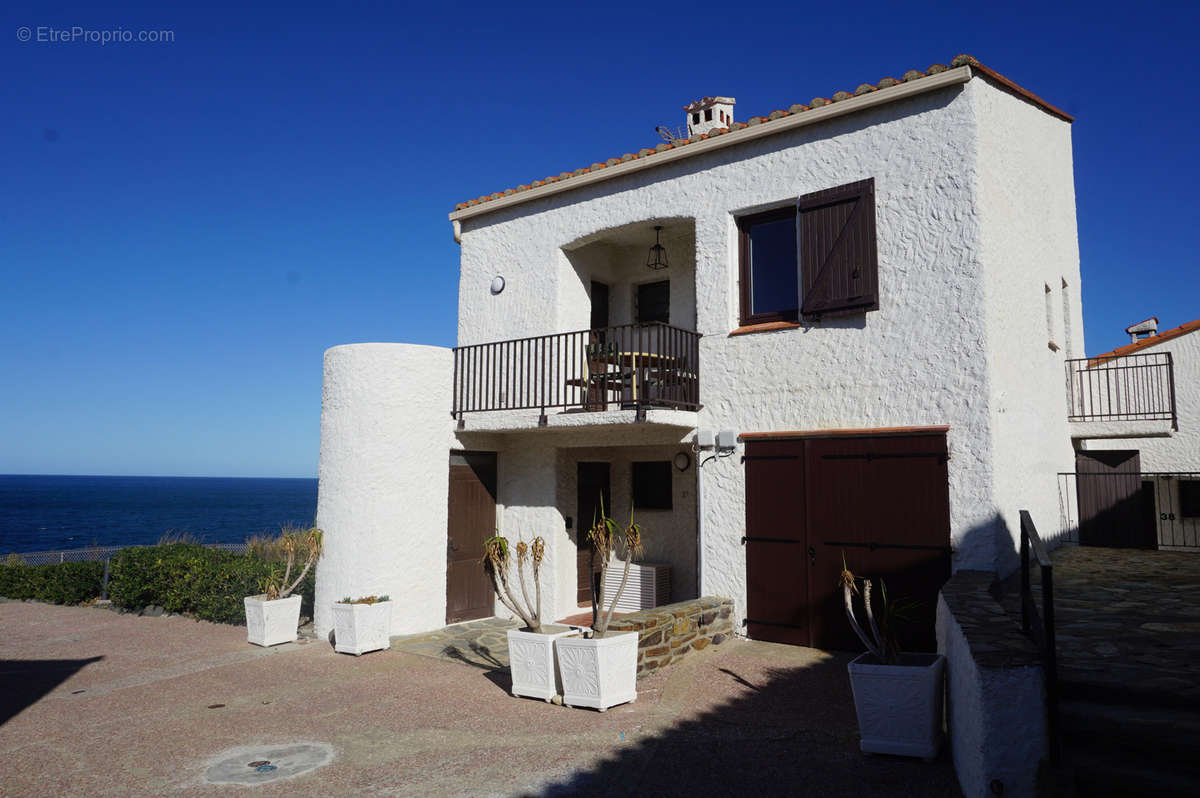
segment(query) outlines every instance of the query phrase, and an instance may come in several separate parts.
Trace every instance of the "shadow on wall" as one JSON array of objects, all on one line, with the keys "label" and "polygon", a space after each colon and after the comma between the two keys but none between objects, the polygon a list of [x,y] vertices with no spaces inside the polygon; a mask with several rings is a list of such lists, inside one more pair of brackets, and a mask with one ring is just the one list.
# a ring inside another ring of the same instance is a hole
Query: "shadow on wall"
[{"label": "shadow on wall", "polygon": [[[613,753],[599,763],[529,795],[653,795],[657,796],[750,795],[961,796],[948,756],[944,752],[934,764],[900,757],[868,756],[859,750],[859,735],[846,666],[850,656],[836,655],[799,667],[768,667],[760,656],[743,657],[734,652],[709,659],[688,676],[693,690],[730,696],[715,708],[692,716],[685,710],[667,731],[621,744],[614,731]],[[668,701],[668,692],[661,697],[645,696],[642,700]],[[687,700],[671,691],[670,699]]]},{"label": "shadow on wall", "polygon": [[0,725],[4,724],[28,707],[34,704],[87,665],[105,659],[101,655],[85,659],[65,660],[0,660]]}]

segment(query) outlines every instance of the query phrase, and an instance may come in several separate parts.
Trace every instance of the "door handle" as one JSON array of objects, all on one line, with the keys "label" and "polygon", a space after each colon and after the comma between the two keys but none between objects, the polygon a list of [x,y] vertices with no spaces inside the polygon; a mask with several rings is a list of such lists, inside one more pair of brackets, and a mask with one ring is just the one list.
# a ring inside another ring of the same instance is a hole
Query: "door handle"
[{"label": "door handle", "polygon": [[810,545],[808,548],[808,554],[810,558],[810,565],[815,565],[815,547]]}]

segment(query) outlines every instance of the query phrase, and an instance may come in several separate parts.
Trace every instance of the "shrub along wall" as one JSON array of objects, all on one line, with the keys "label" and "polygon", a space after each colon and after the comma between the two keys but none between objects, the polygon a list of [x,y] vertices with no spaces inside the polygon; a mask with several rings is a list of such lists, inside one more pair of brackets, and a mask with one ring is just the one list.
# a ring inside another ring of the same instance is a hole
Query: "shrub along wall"
[{"label": "shrub along wall", "polygon": [[[245,624],[244,597],[262,593],[267,578],[274,567],[282,574],[282,566],[256,557],[209,548],[196,544],[179,543],[150,547],[125,548],[112,557],[109,587],[109,595],[115,605],[134,610],[155,604],[172,613],[186,613],[205,620],[235,624]],[[302,597],[302,614],[311,617],[316,569],[312,569],[297,591]]]},{"label": "shrub along wall", "polygon": [[711,644],[719,645],[733,634],[733,603],[731,599],[716,597],[703,597],[695,600],[682,602],[613,618],[609,627],[610,631],[637,631],[639,636],[637,673],[639,677],[651,671],[675,662],[691,651],[700,650]]},{"label": "shrub along wall", "polygon": [[12,599],[31,599],[58,604],[77,604],[100,596],[104,566],[103,562],[75,562],[43,565],[0,565],[0,595]]}]

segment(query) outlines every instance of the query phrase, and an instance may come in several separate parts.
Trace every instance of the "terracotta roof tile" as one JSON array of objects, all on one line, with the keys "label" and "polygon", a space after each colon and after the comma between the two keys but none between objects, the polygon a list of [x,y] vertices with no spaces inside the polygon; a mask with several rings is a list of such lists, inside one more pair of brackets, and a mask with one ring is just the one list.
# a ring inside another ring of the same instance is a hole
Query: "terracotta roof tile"
[{"label": "terracotta roof tile", "polygon": [[1131,354],[1200,329],[1200,318],[1179,326],[1134,342],[1089,359],[1091,365],[1110,359]]},{"label": "terracotta roof tile", "polygon": [[[733,131],[764,124],[828,105],[941,73],[953,68],[969,65],[974,70],[999,84],[1004,88],[1068,122],[1074,121],[1072,117],[979,62],[972,55],[960,54],[947,64],[934,63],[924,71],[910,70],[904,72],[901,78],[885,77],[876,84],[862,83],[853,92],[837,91],[831,98],[815,97],[807,105],[795,104],[784,110],[774,110],[767,116],[752,116],[745,122],[732,122],[729,127],[711,130],[708,134],[675,141],[674,144],[660,143],[654,149],[644,148],[635,153],[626,153],[619,158],[612,158],[594,163],[590,167],[567,171],[518,188],[482,196],[474,200],[457,204],[454,210],[461,210],[522,191],[582,175],[630,160],[651,157],[658,153]],[[710,102],[712,98],[705,98],[701,103]]]}]

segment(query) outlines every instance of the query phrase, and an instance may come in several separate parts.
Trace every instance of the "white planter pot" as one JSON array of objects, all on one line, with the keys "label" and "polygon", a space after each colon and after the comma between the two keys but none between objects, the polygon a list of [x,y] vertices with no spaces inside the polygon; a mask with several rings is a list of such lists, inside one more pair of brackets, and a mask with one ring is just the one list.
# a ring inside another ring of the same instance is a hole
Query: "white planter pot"
[{"label": "white planter pot", "polygon": [[871,654],[865,653],[850,662],[848,666],[861,738],[861,750],[865,752],[910,756],[931,759],[936,756],[942,739],[944,657],[939,654],[904,654],[901,665],[880,665]]},{"label": "white planter pot", "polygon": [[636,677],[638,632],[608,634],[603,638],[561,638],[555,642],[562,679],[564,703],[571,706],[592,707],[603,711],[612,706],[636,700]]},{"label": "white planter pot", "polygon": [[393,603],[389,600],[372,604],[350,604],[338,602],[333,604],[335,647],[336,652],[358,655],[367,652],[390,648],[390,634]]},{"label": "white planter pot", "polygon": [[298,626],[301,603],[301,596],[293,595],[283,599],[269,600],[262,595],[244,598],[248,642],[262,646],[271,646],[294,641],[298,635]]},{"label": "white planter pot", "polygon": [[537,698],[549,701],[555,696],[562,694],[562,682],[559,676],[554,649],[554,640],[577,634],[576,630],[567,627],[547,626],[539,633],[510,629],[507,633],[508,647],[513,695]]}]

